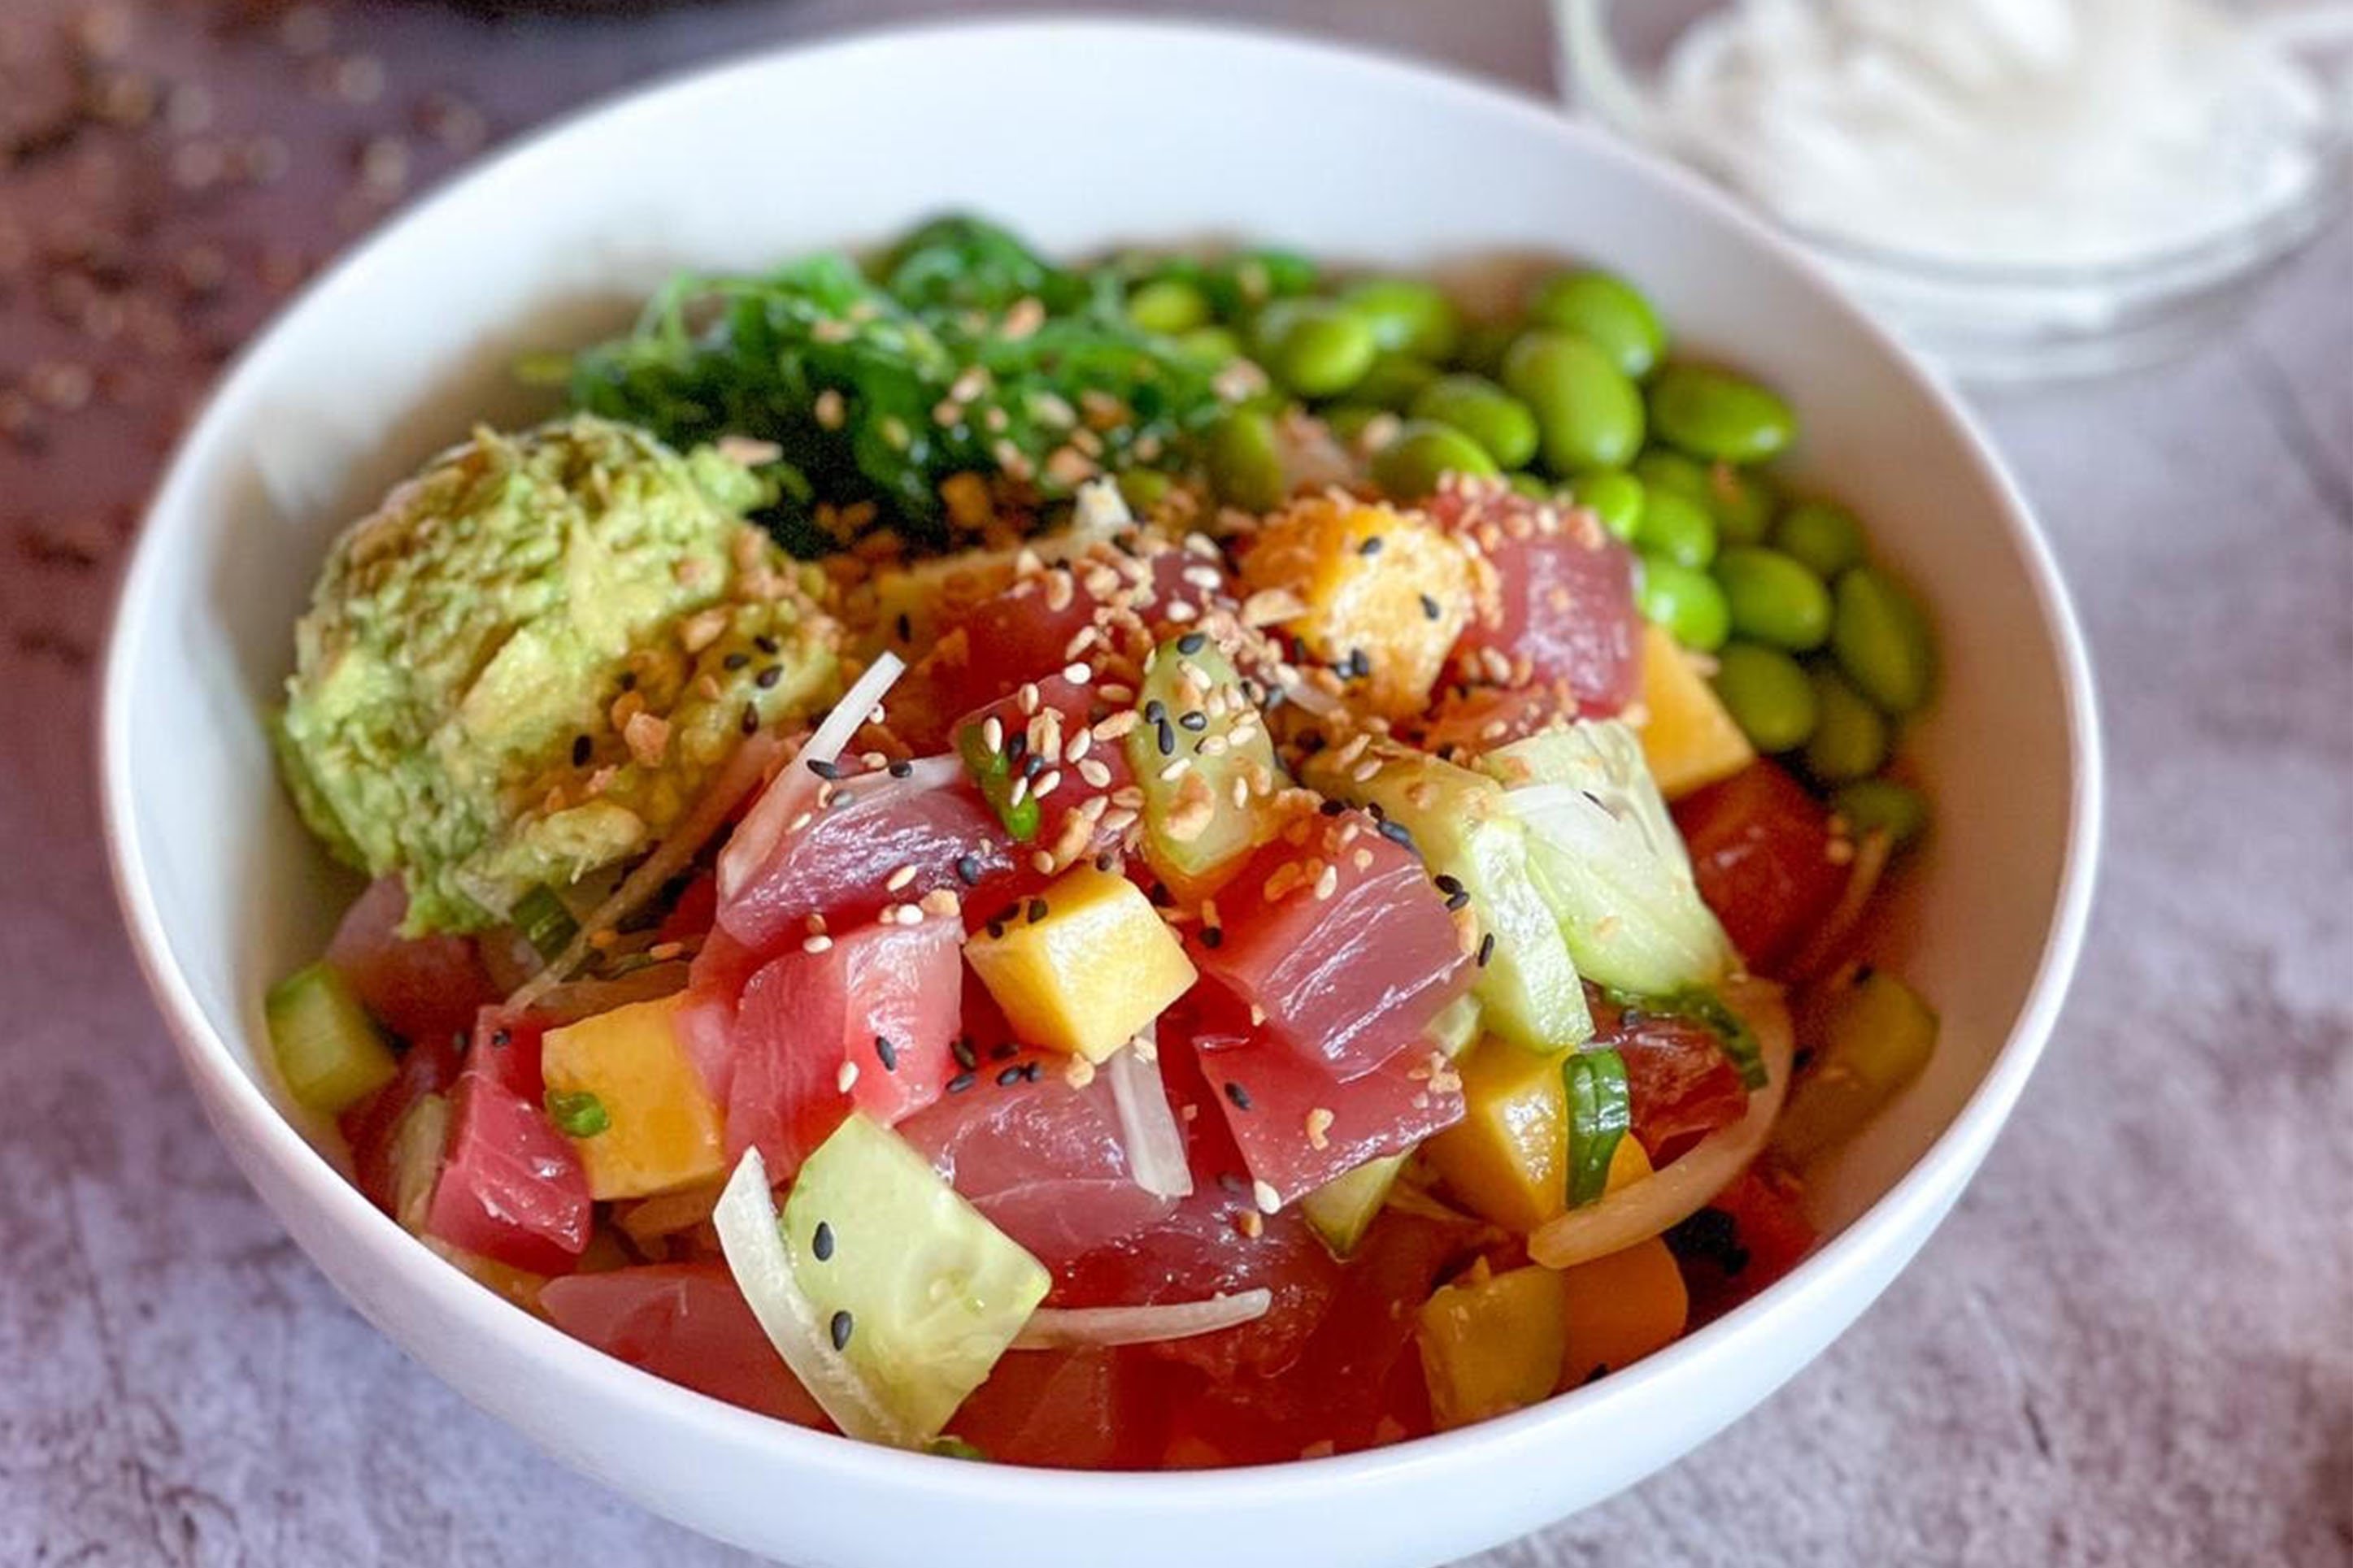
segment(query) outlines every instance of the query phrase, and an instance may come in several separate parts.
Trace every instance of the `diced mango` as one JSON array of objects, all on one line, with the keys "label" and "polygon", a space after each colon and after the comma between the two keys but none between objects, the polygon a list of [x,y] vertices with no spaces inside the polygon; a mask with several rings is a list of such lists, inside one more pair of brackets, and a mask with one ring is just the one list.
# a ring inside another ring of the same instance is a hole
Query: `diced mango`
[{"label": "diced mango", "polygon": [[1472,611],[1474,579],[1471,560],[1459,542],[1416,514],[1332,495],[1304,497],[1262,529],[1243,564],[1244,582],[1255,592],[1289,594],[1300,607],[1282,623],[1315,660],[1342,669],[1364,706],[1392,718],[1421,712]]},{"label": "diced mango", "polygon": [[1576,1387],[1601,1372],[1618,1370],[1672,1342],[1684,1331],[1689,1300],[1680,1269],[1662,1238],[1653,1237],[1628,1248],[1563,1270],[1559,1277],[1565,1312],[1563,1384]]},{"label": "diced mango", "polygon": [[1604,1196],[1653,1174],[1653,1168],[1641,1144],[1631,1134],[1621,1137],[1614,1151],[1605,1184]]},{"label": "diced mango", "polygon": [[1023,1042],[1103,1061],[1193,985],[1198,974],[1178,940],[1138,888],[1122,876],[1085,865],[1067,872],[1004,923],[976,936],[964,949],[969,962]]},{"label": "diced mango", "polygon": [[455,1247],[434,1236],[421,1237],[427,1248],[488,1289],[535,1316],[545,1316],[540,1305],[540,1293],[547,1282],[547,1277],[520,1269]]},{"label": "diced mango", "polygon": [[592,1095],[607,1120],[603,1130],[574,1140],[595,1199],[602,1201],[641,1197],[720,1178],[726,1171],[722,1115],[679,1042],[673,1023],[683,996],[672,996],[618,1008],[546,1033],[543,1048],[543,1079],[550,1097]]},{"label": "diced mango", "polygon": [[1663,627],[1652,623],[1645,626],[1642,659],[1643,685],[1641,701],[1646,716],[1640,731],[1645,758],[1662,795],[1672,800],[1736,773],[1756,759],[1753,747],[1693,660]]},{"label": "diced mango", "polygon": [[1514,1232],[1527,1233],[1564,1211],[1567,1202],[1567,1099],[1562,1069],[1566,1052],[1539,1053],[1492,1037],[1477,1045],[1459,1064],[1466,1103],[1463,1120],[1427,1142],[1424,1151],[1455,1198],[1483,1217]]},{"label": "diced mango", "polygon": [[1434,1425],[1443,1431],[1532,1405],[1552,1394],[1559,1382],[1567,1323],[1561,1279],[1549,1270],[1530,1265],[1489,1278],[1475,1273],[1434,1293],[1419,1311],[1417,1337]]}]

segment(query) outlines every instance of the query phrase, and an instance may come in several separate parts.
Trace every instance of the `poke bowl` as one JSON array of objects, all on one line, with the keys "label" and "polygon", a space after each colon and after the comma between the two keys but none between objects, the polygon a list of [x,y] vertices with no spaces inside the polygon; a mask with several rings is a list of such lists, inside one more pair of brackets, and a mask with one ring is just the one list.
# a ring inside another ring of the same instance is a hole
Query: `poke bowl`
[{"label": "poke bowl", "polygon": [[1134,1562],[1439,1562],[1517,1534],[1630,1485],[1757,1404],[1849,1325],[1921,1246],[1987,1152],[2048,1036],[2082,935],[2097,837],[2099,764],[2088,669],[2045,546],[1963,412],[1799,257],[1697,184],[1506,94],[1330,47],[1190,26],[1040,21],[885,33],[752,60],[638,95],[543,133],[417,207],[318,283],[238,362],[172,464],[125,584],[103,700],[103,799],[127,921],[208,1119],[292,1235],[358,1310],[448,1383],[573,1466],[712,1536],[791,1561]]}]

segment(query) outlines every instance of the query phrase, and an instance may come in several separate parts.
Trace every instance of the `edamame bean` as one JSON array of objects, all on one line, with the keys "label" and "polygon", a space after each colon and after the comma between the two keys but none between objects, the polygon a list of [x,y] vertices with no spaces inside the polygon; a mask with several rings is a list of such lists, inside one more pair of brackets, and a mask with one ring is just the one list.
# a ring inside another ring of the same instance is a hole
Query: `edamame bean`
[{"label": "edamame bean", "polygon": [[1831,595],[1822,582],[1792,557],[1761,546],[1743,546],[1724,552],[1715,563],[1715,575],[1726,596],[1735,633],[1795,653],[1819,647],[1831,634],[1832,611]]},{"label": "edamame bean", "polygon": [[1664,332],[1648,300],[1622,279],[1599,270],[1581,269],[1555,274],[1540,282],[1531,296],[1527,315],[1533,322],[1577,333],[1601,346],[1622,374],[1638,379],[1651,373],[1664,348]]},{"label": "edamame bean", "polygon": [[1484,477],[1499,474],[1499,468],[1485,450],[1467,434],[1437,421],[1416,419],[1407,421],[1395,438],[1373,457],[1370,474],[1377,486],[1392,499],[1402,501],[1417,500],[1436,492],[1441,475],[1451,472]]},{"label": "edamame bean", "polygon": [[1757,544],[1766,541],[1778,502],[1773,485],[1763,474],[1718,461],[1707,472],[1707,506],[1725,543]]},{"label": "edamame bean", "polygon": [[1222,502],[1252,512],[1266,512],[1281,505],[1287,493],[1287,483],[1277,444],[1273,421],[1268,415],[1256,409],[1234,408],[1208,434],[1204,457],[1212,487]]},{"label": "edamame bean", "polygon": [[1537,501],[1551,501],[1556,498],[1556,493],[1551,483],[1541,477],[1525,470],[1508,473],[1504,477],[1511,489],[1520,497]]},{"label": "edamame bean", "polygon": [[1888,722],[1849,682],[1831,668],[1819,667],[1810,671],[1818,721],[1805,752],[1806,767],[1815,779],[1828,785],[1849,782],[1874,773],[1885,762],[1889,747]]},{"label": "edamame bean", "polygon": [[1755,383],[1712,366],[1679,363],[1661,370],[1650,390],[1649,416],[1660,437],[1694,457],[1740,463],[1762,461],[1784,451],[1795,435],[1795,415],[1778,395]]},{"label": "edamame bean", "polygon": [[1666,628],[1681,646],[1705,653],[1722,647],[1729,631],[1729,614],[1721,590],[1705,572],[1685,567],[1660,557],[1643,556],[1636,602],[1645,618]]},{"label": "edamame bean", "polygon": [[1317,300],[1283,300],[1269,306],[1258,318],[1255,332],[1259,362],[1277,382],[1302,397],[1333,396],[1349,390],[1369,369],[1378,351],[1371,329],[1365,320],[1332,301]]},{"label": "edamame bean", "polygon": [[1818,717],[1815,693],[1803,669],[1785,652],[1760,644],[1736,640],[1725,644],[1717,656],[1717,668],[1713,681],[1716,693],[1741,730],[1762,752],[1783,752],[1805,744],[1815,730]]},{"label": "edamame bean", "polygon": [[1440,378],[1440,373],[1433,365],[1402,353],[1384,353],[1377,355],[1363,375],[1348,391],[1349,400],[1402,413],[1423,390]]},{"label": "edamame bean", "polygon": [[1645,504],[1645,486],[1622,469],[1597,469],[1578,476],[1572,488],[1575,503],[1592,510],[1609,532],[1620,540],[1632,541],[1638,533]]},{"label": "edamame bean", "polygon": [[1451,426],[1475,439],[1501,468],[1516,468],[1527,463],[1537,453],[1538,435],[1535,416],[1528,407],[1486,378],[1461,374],[1440,377],[1420,391],[1409,406],[1413,416]]},{"label": "edamame bean", "polygon": [[1454,351],[1460,333],[1460,318],[1452,300],[1434,285],[1409,279],[1377,279],[1362,280],[1343,291],[1340,301],[1366,319],[1380,347],[1430,361],[1442,361]]},{"label": "edamame bean", "polygon": [[1208,323],[1213,313],[1209,297],[1192,282],[1181,278],[1169,277],[1148,280],[1136,287],[1127,299],[1126,313],[1131,322],[1144,331],[1173,337]]},{"label": "edamame bean", "polygon": [[1544,461],[1555,473],[1565,477],[1589,468],[1619,467],[1630,460],[1641,447],[1645,416],[1641,393],[1600,348],[1578,336],[1541,329],[1523,334],[1505,354],[1501,379],[1506,388],[1528,405],[1536,419]]},{"label": "edamame bean", "polygon": [[1873,778],[1853,781],[1836,791],[1831,799],[1832,810],[1858,837],[1877,830],[1887,832],[1893,847],[1901,847],[1919,837],[1929,825],[1928,805],[1917,791],[1892,779]]},{"label": "edamame bean", "polygon": [[1238,334],[1224,326],[1209,325],[1189,330],[1176,337],[1177,349],[1186,358],[1207,367],[1220,368],[1243,356],[1243,348]]},{"label": "edamame bean", "polygon": [[1202,280],[1222,317],[1234,321],[1269,301],[1313,293],[1319,275],[1314,262],[1298,254],[1277,249],[1259,249],[1236,253],[1219,260]]},{"label": "edamame bean", "polygon": [[1890,715],[1905,716],[1926,703],[1934,674],[1934,647],[1926,616],[1912,596],[1887,575],[1870,566],[1853,566],[1840,575],[1835,587],[1831,644],[1840,668],[1864,696]]},{"label": "edamame bean", "polygon": [[1782,514],[1774,533],[1774,545],[1827,581],[1832,581],[1849,567],[1861,564],[1866,557],[1862,531],[1853,514],[1841,505],[1825,500],[1802,500],[1790,505]]},{"label": "edamame bean", "polygon": [[1472,322],[1461,329],[1452,360],[1453,365],[1463,370],[1493,377],[1498,375],[1505,354],[1525,328],[1520,322]]},{"label": "edamame bean", "polygon": [[1169,475],[1159,470],[1145,468],[1128,468],[1118,473],[1115,483],[1122,498],[1133,513],[1140,516],[1149,511],[1166,497],[1174,483]]},{"label": "edamame bean", "polygon": [[1705,568],[1715,556],[1717,544],[1715,523],[1704,509],[1674,489],[1645,488],[1633,542],[1646,553],[1662,556],[1685,567]]}]

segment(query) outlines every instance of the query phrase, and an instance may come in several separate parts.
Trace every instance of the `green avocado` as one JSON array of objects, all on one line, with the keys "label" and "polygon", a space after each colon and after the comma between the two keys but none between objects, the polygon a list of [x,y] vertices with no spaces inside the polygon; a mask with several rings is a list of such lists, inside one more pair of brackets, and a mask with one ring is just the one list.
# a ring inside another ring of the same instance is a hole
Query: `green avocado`
[{"label": "green avocado", "polygon": [[484,430],[437,458],[334,542],[296,637],[296,665],[273,735],[290,792],[306,822],[338,856],[375,876],[403,873],[410,894],[406,931],[472,931],[497,923],[532,886],[564,887],[653,847],[692,804],[751,725],[772,725],[831,695],[839,630],[819,606],[822,578],[786,558],[744,515],[765,498],[750,468],[711,447],[682,455],[632,426],[580,416],[513,436]]}]

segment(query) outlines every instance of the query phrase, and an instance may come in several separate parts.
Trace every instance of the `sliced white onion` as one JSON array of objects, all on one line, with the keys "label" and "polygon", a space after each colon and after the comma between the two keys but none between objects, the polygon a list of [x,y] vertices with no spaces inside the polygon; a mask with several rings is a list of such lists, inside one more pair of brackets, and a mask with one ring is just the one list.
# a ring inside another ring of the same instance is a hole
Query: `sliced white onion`
[{"label": "sliced white onion", "polygon": [[1857,846],[1848,879],[1841,896],[1787,968],[1790,978],[1802,984],[1830,972],[1840,960],[1885,870],[1892,854],[1892,837],[1883,827],[1868,832]]},{"label": "sliced white onion", "polygon": [[807,767],[809,763],[833,764],[907,667],[895,654],[884,650],[841,698],[738,826],[720,856],[718,869],[721,902],[731,900],[773,852],[787,826],[814,795],[818,782]]},{"label": "sliced white onion", "polygon": [[576,935],[558,955],[508,998],[509,1007],[527,1008],[564,981],[587,955],[591,939],[597,931],[616,930],[690,865],[734,809],[764,779],[780,747],[773,736],[754,735],[741,742],[697,802],[658,847],[580,925]]},{"label": "sliced white onion", "polygon": [[898,1447],[918,1447],[923,1436],[906,1429],[872,1394],[847,1359],[831,1352],[829,1335],[793,1275],[764,1162],[755,1148],[746,1151],[713,1206],[712,1217],[729,1270],[772,1345],[824,1411],[846,1435]]},{"label": "sliced white onion", "polygon": [[1751,1093],[1746,1112],[1739,1121],[1715,1131],[1673,1163],[1588,1206],[1573,1209],[1541,1226],[1528,1237],[1528,1255],[1536,1262],[1557,1270],[1620,1251],[1659,1235],[1696,1213],[1745,1170],[1763,1149],[1788,1089],[1794,1051],[1791,1021],[1779,987],[1767,982],[1745,979],[1724,985],[1723,999],[1745,1019],[1757,1037],[1768,1076],[1767,1086]]},{"label": "sliced white onion", "polygon": [[[1103,1068],[1111,1087],[1131,1174],[1137,1186],[1156,1196],[1174,1199],[1190,1195],[1194,1189],[1183,1133],[1169,1105],[1156,1054],[1148,1058],[1134,1041],[1114,1052]],[[1148,1042],[1153,1031],[1148,1026],[1144,1037]]]},{"label": "sliced white onion", "polygon": [[1271,1307],[1271,1290],[1261,1288],[1198,1301],[1160,1305],[1082,1309],[1039,1309],[1035,1310],[1010,1347],[1015,1350],[1040,1350],[1081,1346],[1122,1346],[1185,1339],[1240,1326],[1263,1317]]}]

